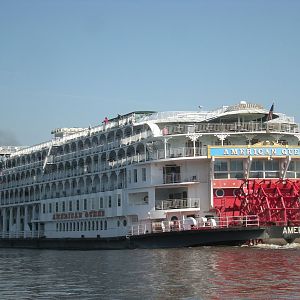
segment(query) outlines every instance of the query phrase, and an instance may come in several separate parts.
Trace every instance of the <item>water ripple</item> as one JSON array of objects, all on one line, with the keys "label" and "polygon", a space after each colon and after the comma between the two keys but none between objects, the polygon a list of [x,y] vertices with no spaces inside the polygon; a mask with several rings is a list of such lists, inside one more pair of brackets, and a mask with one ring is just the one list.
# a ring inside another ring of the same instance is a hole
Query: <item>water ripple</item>
[{"label": "water ripple", "polygon": [[208,247],[181,249],[102,251],[67,251],[0,249],[0,299],[171,299],[288,299],[298,299],[300,288],[300,249],[296,244],[286,247],[261,246],[244,248],[236,247]]}]

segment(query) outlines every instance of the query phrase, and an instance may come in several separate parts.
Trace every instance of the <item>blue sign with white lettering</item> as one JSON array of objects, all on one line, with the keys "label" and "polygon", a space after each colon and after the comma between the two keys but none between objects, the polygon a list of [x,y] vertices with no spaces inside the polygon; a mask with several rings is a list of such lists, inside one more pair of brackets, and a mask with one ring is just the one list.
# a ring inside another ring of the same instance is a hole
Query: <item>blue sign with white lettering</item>
[{"label": "blue sign with white lettering", "polygon": [[272,156],[283,157],[287,156],[300,157],[300,147],[295,148],[279,147],[210,147],[208,153],[209,158],[213,156],[216,157],[246,157],[250,156],[257,157],[268,157]]}]

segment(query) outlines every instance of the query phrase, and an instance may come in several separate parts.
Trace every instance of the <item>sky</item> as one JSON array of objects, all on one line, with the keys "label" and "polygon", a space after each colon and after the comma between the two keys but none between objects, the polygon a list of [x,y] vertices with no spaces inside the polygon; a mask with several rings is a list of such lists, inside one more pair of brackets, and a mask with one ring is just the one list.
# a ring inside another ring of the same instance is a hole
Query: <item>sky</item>
[{"label": "sky", "polygon": [[263,105],[267,109],[275,102],[274,111],[283,112],[300,120],[299,102],[300,96],[300,1],[222,0],[203,1],[199,0],[135,0],[34,0],[0,0],[0,145],[33,145],[51,139],[51,130],[60,127],[85,127],[100,125],[105,116],[109,118],[136,110],[173,111],[190,111],[202,106],[205,111],[225,105],[235,104],[242,100]]}]

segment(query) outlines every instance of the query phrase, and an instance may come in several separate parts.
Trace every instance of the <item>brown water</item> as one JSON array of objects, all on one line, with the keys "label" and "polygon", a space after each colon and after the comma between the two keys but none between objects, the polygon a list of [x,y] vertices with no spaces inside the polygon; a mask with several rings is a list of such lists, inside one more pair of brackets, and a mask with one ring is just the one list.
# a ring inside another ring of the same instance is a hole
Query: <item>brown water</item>
[{"label": "brown water", "polygon": [[244,248],[236,247],[209,247],[178,249],[148,250],[94,251],[65,251],[0,249],[0,299],[190,299],[300,299],[300,245],[294,245],[287,247]]}]

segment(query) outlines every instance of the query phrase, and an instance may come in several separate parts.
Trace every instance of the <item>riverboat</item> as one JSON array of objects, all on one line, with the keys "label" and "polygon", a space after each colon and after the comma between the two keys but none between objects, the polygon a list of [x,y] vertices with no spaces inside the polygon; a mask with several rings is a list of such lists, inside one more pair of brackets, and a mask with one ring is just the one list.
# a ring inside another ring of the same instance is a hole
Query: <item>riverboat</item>
[{"label": "riverboat", "polygon": [[267,110],[263,106],[242,101],[236,105],[226,106],[210,111],[180,111],[167,112],[137,111],[110,119],[106,118],[101,125],[85,128],[59,128],[52,131],[53,137],[50,141],[28,147],[0,147],[0,247],[48,248],[61,249],[106,249],[188,247],[206,245],[237,245],[245,243],[265,242],[277,240],[290,242],[300,237],[300,137],[299,126],[292,117],[274,111],[274,105]]}]

